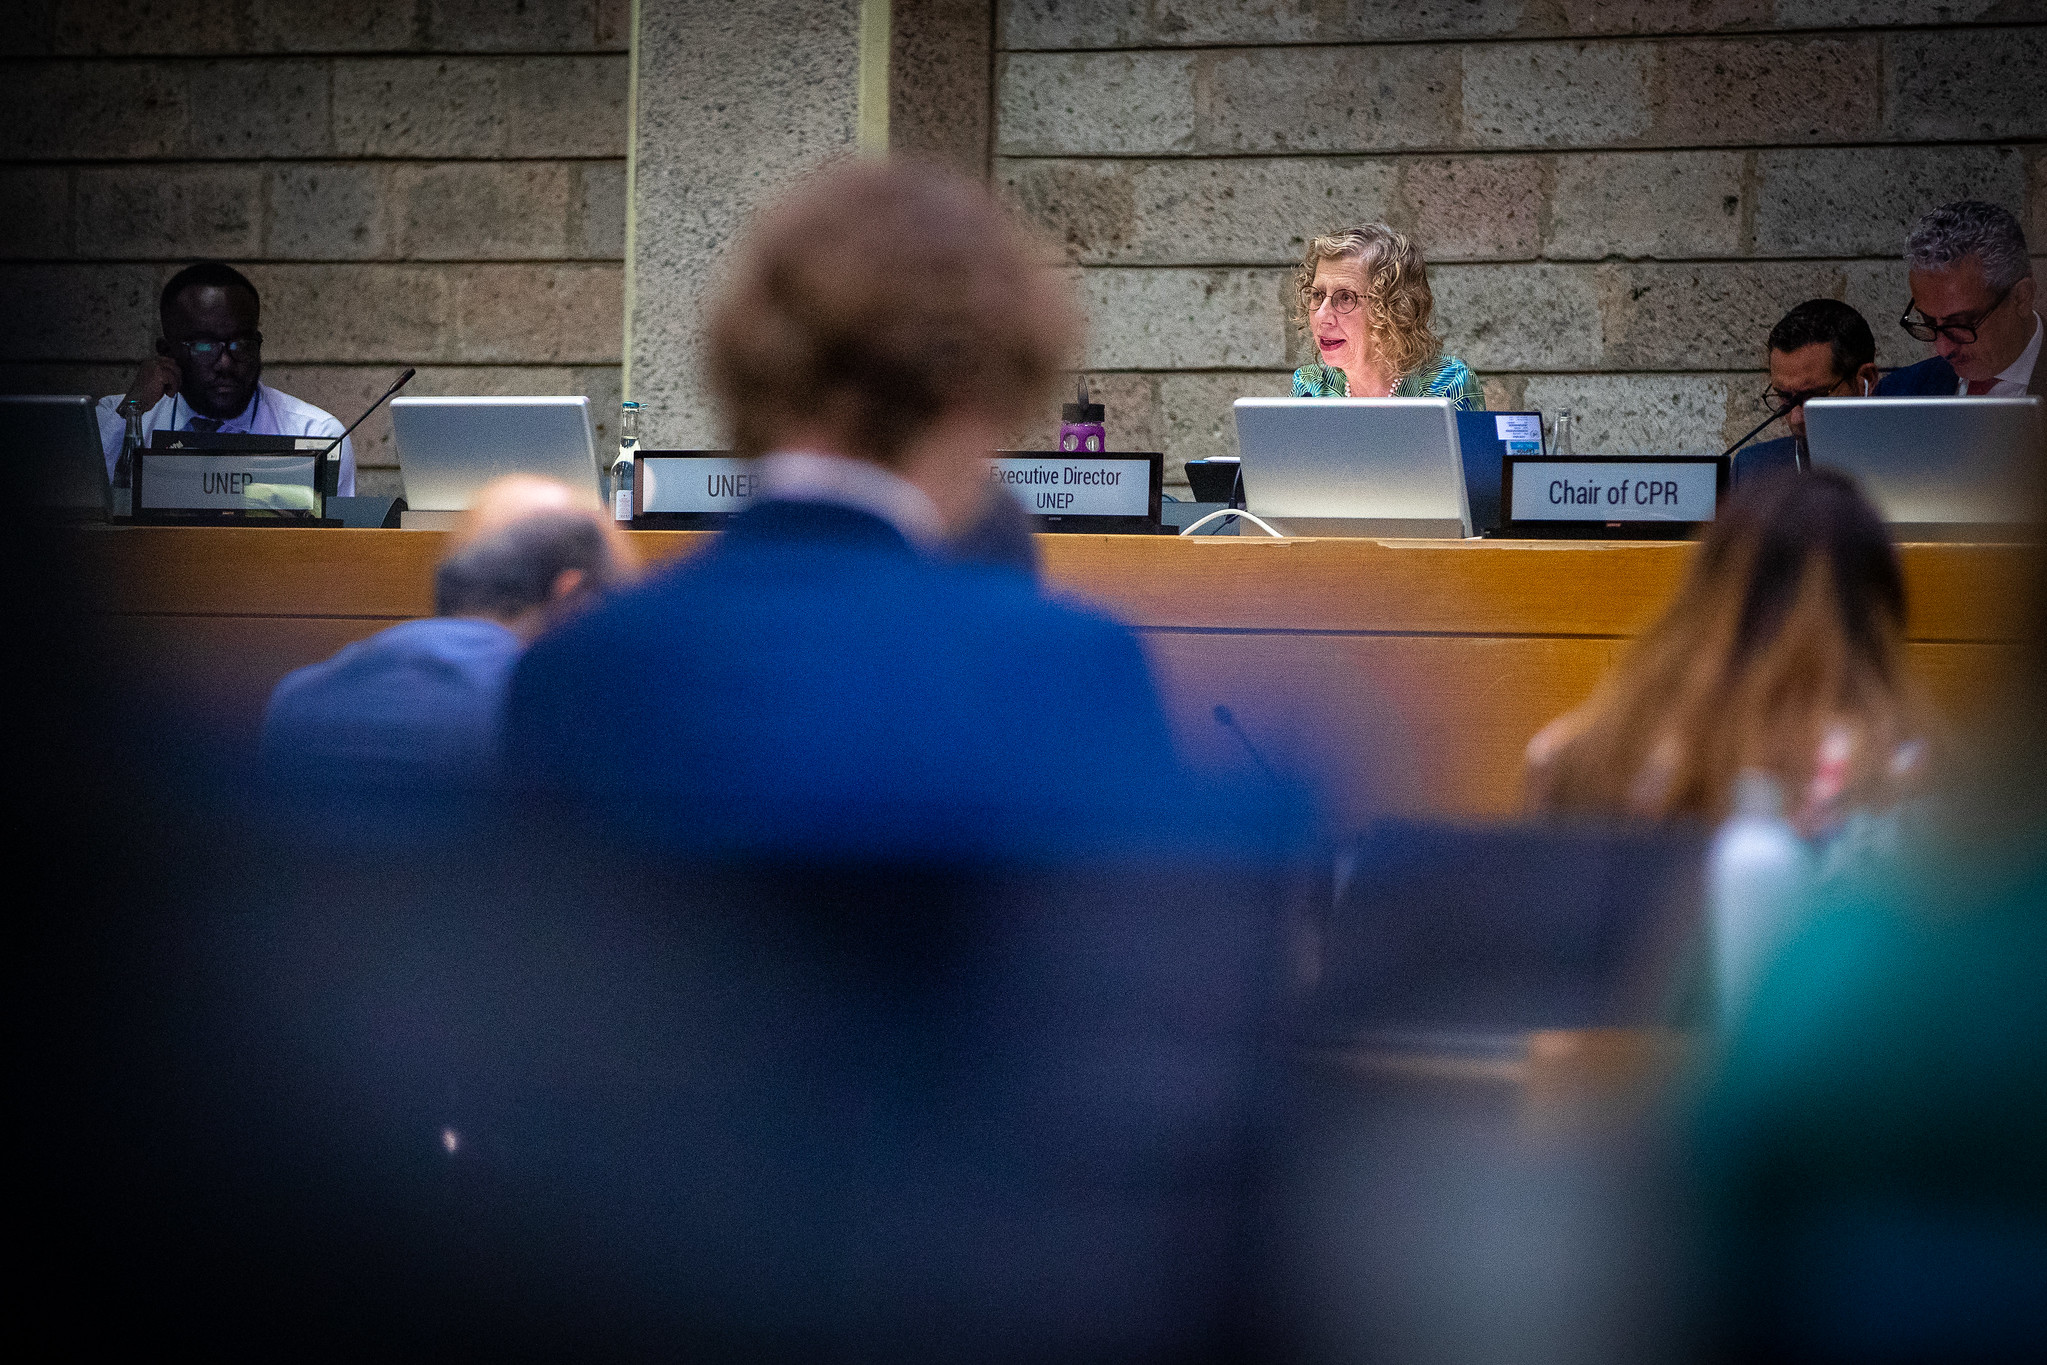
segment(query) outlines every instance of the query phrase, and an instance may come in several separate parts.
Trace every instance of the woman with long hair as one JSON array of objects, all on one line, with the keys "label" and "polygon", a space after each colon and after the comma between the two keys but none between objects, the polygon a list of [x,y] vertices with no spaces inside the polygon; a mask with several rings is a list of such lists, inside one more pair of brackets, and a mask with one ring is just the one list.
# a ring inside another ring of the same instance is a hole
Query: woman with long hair
[{"label": "woman with long hair", "polygon": [[1887,810],[1913,787],[1922,765],[1924,708],[1903,664],[1905,589],[1898,559],[1880,518],[1847,477],[1824,470],[1774,475],[1747,486],[1728,502],[1698,551],[1677,599],[1584,705],[1549,725],[1528,747],[1529,805],[1544,812],[1719,820],[1729,814],[1737,776],[1758,771],[1777,780],[1792,824],[1810,838],[1833,830],[1854,810]]}]

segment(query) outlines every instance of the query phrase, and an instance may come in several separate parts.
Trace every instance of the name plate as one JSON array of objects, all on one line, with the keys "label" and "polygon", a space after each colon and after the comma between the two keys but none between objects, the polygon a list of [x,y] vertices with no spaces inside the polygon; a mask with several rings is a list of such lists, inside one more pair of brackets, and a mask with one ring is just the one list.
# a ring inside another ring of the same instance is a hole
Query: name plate
[{"label": "name plate", "polygon": [[320,506],[317,478],[319,452],[331,442],[316,438],[298,438],[296,452],[211,451],[196,453],[146,449],[138,453],[136,505],[139,510],[165,512],[198,511],[284,512],[317,516]]},{"label": "name plate", "polygon": [[1504,521],[1509,525],[1537,523],[1693,525],[1713,521],[1728,480],[1727,461],[1713,456],[1679,456],[1655,458],[1527,456],[1507,455],[1503,460]]},{"label": "name plate", "polygon": [[1068,516],[1145,517],[1155,511],[1150,456],[1116,457],[1077,457],[1051,454],[1001,453],[991,462],[990,479],[1010,491],[1033,515]]},{"label": "name plate", "polygon": [[722,453],[665,453],[641,452],[636,459],[635,486],[636,514],[732,514],[745,510],[760,493],[760,479],[754,471],[754,461]]}]

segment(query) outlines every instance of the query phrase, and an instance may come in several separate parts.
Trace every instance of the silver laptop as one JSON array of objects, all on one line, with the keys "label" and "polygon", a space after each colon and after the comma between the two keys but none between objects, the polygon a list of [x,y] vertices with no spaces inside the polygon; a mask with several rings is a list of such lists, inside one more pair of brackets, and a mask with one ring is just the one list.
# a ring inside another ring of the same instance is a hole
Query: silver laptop
[{"label": "silver laptop", "polygon": [[1452,402],[1449,398],[1379,399],[1331,398],[1242,398],[1234,403],[1246,507],[1287,535],[1467,537],[1473,534]]},{"label": "silver laptop", "polygon": [[1958,539],[1986,532],[2011,532],[2039,521],[2042,468],[2042,402],[2031,396],[2012,398],[1968,397],[1811,399],[1805,406],[1808,444],[1814,463],[1855,476],[1900,538]]},{"label": "silver laptop", "polygon": [[28,473],[23,482],[39,506],[66,514],[103,515],[106,480],[105,458],[93,399],[85,396],[59,395],[0,395],[0,455],[14,468]]},{"label": "silver laptop", "polygon": [[543,397],[401,397],[391,400],[392,418],[409,509],[450,514],[469,508],[477,490],[492,479],[510,473],[540,474],[601,495],[587,396]]}]

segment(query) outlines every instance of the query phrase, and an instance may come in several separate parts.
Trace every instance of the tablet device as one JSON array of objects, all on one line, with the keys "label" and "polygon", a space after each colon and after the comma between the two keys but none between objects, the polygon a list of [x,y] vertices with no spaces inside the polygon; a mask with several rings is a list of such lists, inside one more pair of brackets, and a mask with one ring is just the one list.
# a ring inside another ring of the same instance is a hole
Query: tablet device
[{"label": "tablet device", "polygon": [[1502,460],[1510,456],[1540,456],[1545,453],[1542,420],[1540,412],[1457,411],[1456,416],[1459,450],[1474,533],[1497,532],[1502,522]]},{"label": "tablet device", "polygon": [[397,397],[390,403],[408,507],[413,512],[452,512],[468,509],[478,489],[495,477],[530,472],[602,496],[594,440],[586,396],[533,396],[529,397]]},{"label": "tablet device", "polygon": [[1248,510],[1288,535],[1370,535],[1410,537],[1463,537],[1472,534],[1452,399],[1438,397],[1405,399],[1308,398],[1241,398],[1234,402],[1245,501]]},{"label": "tablet device", "polygon": [[58,395],[0,396],[0,454],[15,468],[29,473],[24,482],[38,506],[63,517],[104,515],[107,477],[94,400],[86,396]]},{"label": "tablet device", "polygon": [[1813,463],[1854,476],[1900,539],[1966,539],[1986,535],[2004,538],[2038,524],[2043,466],[2042,399],[2031,396],[2014,397],[1905,397],[1812,399],[1805,406],[1808,445]]}]

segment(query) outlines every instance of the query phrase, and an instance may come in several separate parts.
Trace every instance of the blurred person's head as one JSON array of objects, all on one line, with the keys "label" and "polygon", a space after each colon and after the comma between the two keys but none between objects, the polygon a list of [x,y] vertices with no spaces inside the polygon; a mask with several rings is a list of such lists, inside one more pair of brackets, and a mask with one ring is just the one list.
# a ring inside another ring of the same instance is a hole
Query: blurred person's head
[{"label": "blurred person's head", "polygon": [[1906,255],[1912,297],[1900,324],[1914,337],[1926,342],[1963,380],[1990,381],[2016,361],[2029,343],[2035,326],[2036,282],[2023,230],[2014,214],[1995,204],[1965,199],[1936,208],[1920,219],[1909,234]]},{"label": "blurred person's head", "polygon": [[1382,224],[1369,223],[1312,238],[1296,271],[1292,313],[1296,325],[1304,329],[1322,364],[1353,374],[1377,369],[1394,378],[1414,372],[1440,356],[1441,341],[1431,329],[1433,297],[1421,251],[1408,236]]},{"label": "blurred person's head", "polygon": [[603,515],[593,496],[584,496],[558,481],[527,475],[512,475],[493,481],[482,490],[457,531],[450,552],[435,571],[436,615],[481,617],[499,622],[530,640],[576,607],[621,582],[629,573],[630,559],[614,522]]},{"label": "blurred person's head", "polygon": [[1793,821],[1810,832],[1850,809],[1889,807],[1918,775],[1920,705],[1903,663],[1905,591],[1900,564],[1881,519],[1848,478],[1832,471],[1784,472],[1744,486],[1727,504],[1697,552],[1677,598],[1585,705],[1549,728],[1530,746],[1531,803],[1546,811],[1717,820],[1728,815],[1736,778],[1749,769],[1778,779]]},{"label": "blurred person's head", "polygon": [[260,302],[256,289],[243,274],[220,262],[206,261],[179,270],[163,287],[160,297],[160,334],[155,344],[157,353],[173,360],[179,368],[179,393],[196,414],[227,421],[246,410],[261,376]]},{"label": "blurred person's head", "polygon": [[892,160],[846,162],[825,169],[767,212],[753,227],[709,320],[707,373],[741,456],[802,448],[875,462],[918,485],[935,502],[949,532],[963,531],[984,511],[985,459],[1007,432],[1040,413],[1078,343],[1077,318],[1056,274],[1042,265],[986,189],[946,169]]},{"label": "blurred person's head", "polygon": [[1769,388],[1762,398],[1769,409],[1788,409],[1785,421],[1797,437],[1805,436],[1804,402],[1817,397],[1857,397],[1871,394],[1880,375],[1875,363],[1876,343],[1867,322],[1855,308],[1837,300],[1822,298],[1805,301],[1789,311],[1772,329],[1768,337]]}]

